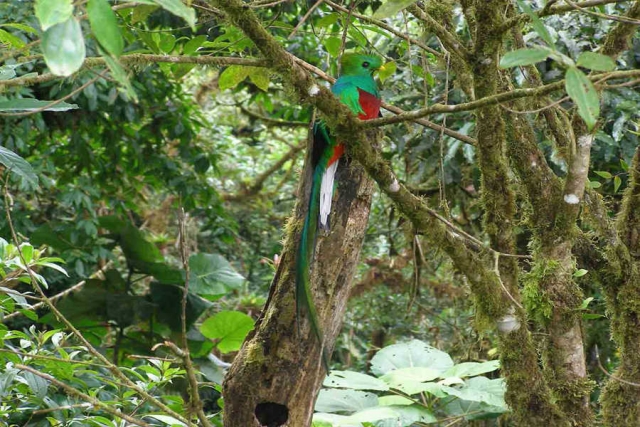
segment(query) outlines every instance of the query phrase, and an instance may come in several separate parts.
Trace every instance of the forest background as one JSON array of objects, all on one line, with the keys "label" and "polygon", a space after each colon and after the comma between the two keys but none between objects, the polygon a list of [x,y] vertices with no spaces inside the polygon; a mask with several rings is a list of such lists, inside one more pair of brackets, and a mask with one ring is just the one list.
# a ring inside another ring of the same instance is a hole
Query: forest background
[{"label": "forest background", "polygon": [[[0,161],[4,194],[0,218],[0,424],[26,426],[100,425],[306,426],[392,426],[402,425],[637,426],[640,415],[640,277],[638,273],[640,219],[639,78],[640,1],[397,0],[333,2],[178,0],[111,1],[13,0],[0,3]],[[325,119],[348,148],[340,169],[331,232],[319,239],[311,280],[328,348],[334,349],[328,378],[321,364],[320,349],[303,316],[300,333],[296,327],[293,293],[293,260],[311,174],[306,155],[308,127],[315,114]],[[379,76],[384,117],[362,125],[327,90],[344,51],[374,51],[387,63]]]}]

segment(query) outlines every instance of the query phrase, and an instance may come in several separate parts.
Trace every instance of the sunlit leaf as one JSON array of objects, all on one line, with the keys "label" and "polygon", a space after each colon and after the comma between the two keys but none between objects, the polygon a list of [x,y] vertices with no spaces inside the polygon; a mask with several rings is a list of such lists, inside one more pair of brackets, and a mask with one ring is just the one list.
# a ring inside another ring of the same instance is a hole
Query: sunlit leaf
[{"label": "sunlit leaf", "polygon": [[542,47],[537,48],[526,48],[520,49],[506,53],[500,60],[500,68],[509,68],[519,66],[531,65],[544,60],[548,57],[550,53],[549,49]]},{"label": "sunlit leaf", "polygon": [[565,77],[565,87],[568,94],[578,107],[578,113],[589,129],[593,129],[597,121],[600,111],[599,97],[593,84],[586,76],[583,72],[573,66],[567,70]]},{"label": "sunlit leaf", "polygon": [[72,0],[35,0],[35,14],[39,21],[43,31],[47,30],[54,25],[59,24],[68,20],[72,17],[73,11],[73,7]]},{"label": "sunlit leaf", "polygon": [[223,353],[227,353],[239,350],[247,334],[253,329],[254,321],[251,317],[241,312],[235,311],[222,311],[204,321],[200,328],[201,333],[207,338],[218,340],[216,347]]},{"label": "sunlit leaf", "polygon": [[597,71],[613,71],[616,67],[616,63],[611,57],[593,52],[582,52],[577,60],[577,65],[586,68]]},{"label": "sunlit leaf", "polygon": [[391,17],[395,15],[402,10],[414,4],[418,0],[388,0],[380,6],[376,11],[373,16],[373,17],[377,19],[381,19]]},{"label": "sunlit leaf", "polygon": [[16,99],[12,99],[7,101],[0,101],[0,111],[65,111],[78,108],[78,105],[74,104],[69,104],[65,102],[61,102],[51,105],[53,101],[39,100],[31,98],[20,98]]},{"label": "sunlit leaf", "polygon": [[42,37],[42,51],[47,65],[54,75],[65,76],[69,76],[81,68],[85,58],[85,47],[84,40],[79,22],[73,18],[69,18],[68,20],[50,27],[44,33]]},{"label": "sunlit leaf", "polygon": [[108,52],[116,57],[120,56],[124,47],[124,42],[117,18],[110,5],[106,0],[89,0],[87,6],[87,11],[92,31],[101,46]]}]

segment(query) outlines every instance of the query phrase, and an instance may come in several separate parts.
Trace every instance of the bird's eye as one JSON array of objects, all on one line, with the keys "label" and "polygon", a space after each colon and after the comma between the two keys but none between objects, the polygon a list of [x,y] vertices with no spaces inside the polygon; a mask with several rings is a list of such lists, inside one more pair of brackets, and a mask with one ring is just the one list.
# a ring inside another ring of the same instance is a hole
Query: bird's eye
[{"label": "bird's eye", "polygon": [[368,68],[370,64],[370,63],[366,61],[365,62],[364,61],[362,65],[364,68]]}]

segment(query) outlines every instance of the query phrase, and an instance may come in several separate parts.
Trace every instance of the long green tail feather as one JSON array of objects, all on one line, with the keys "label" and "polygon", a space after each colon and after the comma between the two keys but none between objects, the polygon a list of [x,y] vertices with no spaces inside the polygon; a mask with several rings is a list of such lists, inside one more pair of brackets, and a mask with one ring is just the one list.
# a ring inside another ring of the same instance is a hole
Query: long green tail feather
[{"label": "long green tail feather", "polygon": [[302,307],[307,310],[312,330],[322,347],[322,356],[324,367],[328,372],[329,366],[328,357],[324,347],[324,343],[323,334],[320,326],[316,308],[313,299],[310,288],[310,262],[313,257],[317,234],[317,227],[319,211],[319,196],[322,177],[325,170],[328,159],[322,156],[321,160],[315,167],[309,201],[309,207],[305,219],[301,235],[296,262],[296,317],[298,332],[300,332],[300,322]]}]

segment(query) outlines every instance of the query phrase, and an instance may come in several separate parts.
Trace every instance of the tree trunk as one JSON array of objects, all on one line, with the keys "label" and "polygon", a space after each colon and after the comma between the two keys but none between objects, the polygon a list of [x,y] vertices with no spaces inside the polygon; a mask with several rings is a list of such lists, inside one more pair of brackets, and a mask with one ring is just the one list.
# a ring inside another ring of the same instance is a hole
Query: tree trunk
[{"label": "tree trunk", "polygon": [[[316,395],[325,376],[325,370],[321,362],[321,345],[311,331],[305,313],[300,321],[301,337],[297,332],[294,295],[295,281],[295,258],[302,224],[308,208],[308,197],[312,174],[308,155],[303,175],[304,179],[299,188],[299,193],[307,197],[299,197],[294,219],[288,224],[282,259],[272,283],[268,300],[261,316],[230,369],[223,386],[223,395],[225,400],[224,423],[225,427],[254,426],[285,426],[300,427],[310,425]],[[367,225],[374,184],[360,165],[341,159],[336,180],[338,184],[331,215],[331,231],[327,236],[319,235],[314,259],[311,265],[311,277],[312,291],[325,341],[324,345],[330,355],[341,324]]]}]

